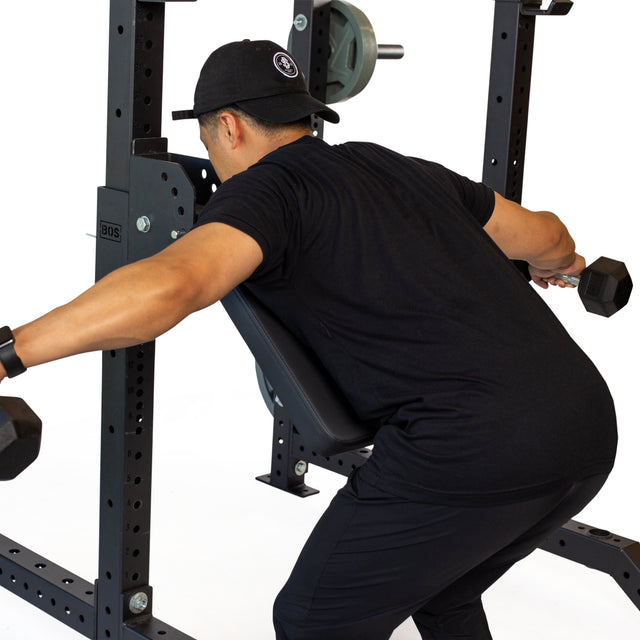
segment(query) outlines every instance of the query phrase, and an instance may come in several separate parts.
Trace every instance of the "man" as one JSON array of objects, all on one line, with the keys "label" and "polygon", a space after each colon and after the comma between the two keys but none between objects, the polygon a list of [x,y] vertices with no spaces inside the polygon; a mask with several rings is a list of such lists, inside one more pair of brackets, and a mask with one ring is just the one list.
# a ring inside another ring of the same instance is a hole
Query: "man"
[{"label": "man", "polygon": [[178,117],[199,117],[201,138],[222,184],[203,211],[195,228],[161,253],[113,272],[72,302],[15,331],[15,352],[5,346],[0,378],[30,366],[85,351],[123,348],[154,339],[191,313],[213,303],[243,282],[315,351],[362,419],[378,427],[373,455],[338,494],[312,534],[273,609],[278,640],[382,640],[411,615],[425,640],[491,639],[480,596],[496,579],[590,501],[612,468],[616,444],[615,414],[606,383],[508,259],[527,260],[533,281],[545,289],[557,273],[579,274],[586,266],[564,224],[550,212],[532,212],[436,164],[402,156],[373,144],[359,143],[331,146],[313,137],[309,118],[312,113],[337,123],[338,115],[309,95],[294,60],[275,43],[243,41],[219,48],[205,63],[196,89],[194,111],[178,112]]}]

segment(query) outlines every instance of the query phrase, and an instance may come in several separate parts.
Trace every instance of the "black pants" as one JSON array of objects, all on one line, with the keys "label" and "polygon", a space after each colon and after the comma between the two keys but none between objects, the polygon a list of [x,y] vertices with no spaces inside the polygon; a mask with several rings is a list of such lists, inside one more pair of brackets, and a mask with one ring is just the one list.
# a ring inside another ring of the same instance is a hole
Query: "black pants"
[{"label": "black pants", "polygon": [[387,640],[398,625],[411,615],[424,640],[492,640],[481,602],[481,594],[515,563],[533,551],[551,534],[582,509],[599,491],[607,477],[596,476],[544,497],[507,505],[475,507],[455,507],[411,502],[383,492],[359,480],[356,474],[336,496],[310,536],[287,583],[278,596],[274,608],[274,622],[277,640]]}]

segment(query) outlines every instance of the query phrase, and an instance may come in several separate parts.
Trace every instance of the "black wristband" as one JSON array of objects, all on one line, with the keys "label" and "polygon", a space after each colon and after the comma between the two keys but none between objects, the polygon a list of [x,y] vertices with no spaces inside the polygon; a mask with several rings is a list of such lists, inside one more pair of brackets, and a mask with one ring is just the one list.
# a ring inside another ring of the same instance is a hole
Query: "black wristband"
[{"label": "black wristband", "polygon": [[10,379],[27,371],[22,362],[15,352],[14,346],[15,340],[12,332],[10,328],[7,326],[0,328],[0,361]]}]

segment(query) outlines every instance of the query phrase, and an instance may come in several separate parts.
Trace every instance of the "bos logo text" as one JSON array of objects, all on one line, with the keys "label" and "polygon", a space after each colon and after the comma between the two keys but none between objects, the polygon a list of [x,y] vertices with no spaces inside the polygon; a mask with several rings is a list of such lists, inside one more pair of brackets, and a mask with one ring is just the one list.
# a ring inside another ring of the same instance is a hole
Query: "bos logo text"
[{"label": "bos logo text", "polygon": [[99,235],[101,239],[109,240],[111,241],[120,243],[122,240],[122,229],[121,225],[101,220],[99,223]]}]

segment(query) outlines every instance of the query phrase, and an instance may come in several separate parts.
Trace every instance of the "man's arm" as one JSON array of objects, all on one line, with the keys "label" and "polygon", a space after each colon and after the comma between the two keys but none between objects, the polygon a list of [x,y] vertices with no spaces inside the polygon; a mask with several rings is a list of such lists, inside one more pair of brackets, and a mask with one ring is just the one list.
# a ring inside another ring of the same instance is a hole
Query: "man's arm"
[{"label": "man's arm", "polygon": [[[256,241],[239,230],[221,223],[211,223],[197,228],[154,256],[121,268],[108,275],[73,301],[14,331],[16,352],[26,367],[89,351],[119,349],[151,341],[174,326],[191,313],[213,304],[250,276],[262,262],[262,252]],[[0,381],[7,375],[0,364]]]},{"label": "man's arm", "polygon": [[545,289],[550,284],[566,286],[564,282],[553,277],[557,273],[579,275],[585,268],[584,258],[575,252],[575,243],[565,226],[555,214],[546,211],[532,212],[514,202],[507,200],[496,193],[496,201],[494,211],[484,229],[509,259],[527,261],[533,281]]}]

